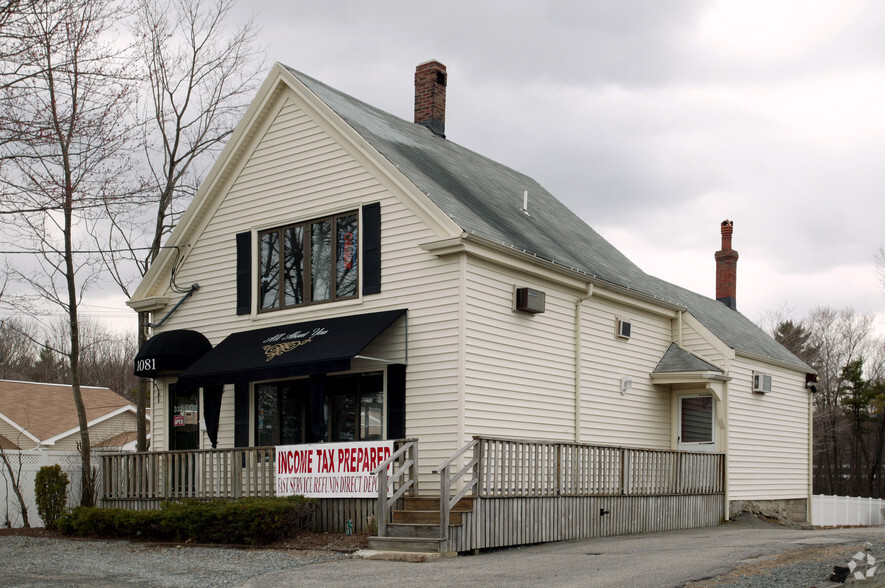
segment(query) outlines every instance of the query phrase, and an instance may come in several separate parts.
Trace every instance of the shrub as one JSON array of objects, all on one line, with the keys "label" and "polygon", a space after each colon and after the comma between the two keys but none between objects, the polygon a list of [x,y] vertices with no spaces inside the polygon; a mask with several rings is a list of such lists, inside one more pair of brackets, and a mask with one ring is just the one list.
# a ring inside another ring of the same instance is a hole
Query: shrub
[{"label": "shrub", "polygon": [[45,526],[49,529],[54,529],[59,518],[65,512],[67,488],[69,484],[69,479],[67,474],[61,470],[61,465],[42,466],[36,475],[35,486],[35,492],[38,514],[43,520]]},{"label": "shrub", "polygon": [[142,538],[156,540],[193,541],[202,543],[247,544],[253,545],[277,541],[306,528],[317,508],[317,501],[298,496],[275,498],[245,498],[237,500],[212,500],[208,501],[188,500],[176,503],[164,503],[159,510],[136,511],[79,507],[62,517],[57,527],[65,534],[81,536],[98,536],[116,538]]}]

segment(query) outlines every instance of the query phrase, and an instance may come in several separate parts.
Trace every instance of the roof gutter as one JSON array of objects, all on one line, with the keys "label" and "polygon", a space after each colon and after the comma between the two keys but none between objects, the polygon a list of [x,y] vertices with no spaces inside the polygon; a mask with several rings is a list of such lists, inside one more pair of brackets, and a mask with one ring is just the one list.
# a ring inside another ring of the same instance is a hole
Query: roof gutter
[{"label": "roof gutter", "polygon": [[[553,260],[546,259],[530,252],[471,233],[464,232],[458,237],[420,244],[422,248],[440,256],[458,252],[467,251],[467,246],[472,244],[495,251],[531,264],[554,272],[585,284],[592,284],[613,292],[623,294],[674,312],[678,312],[687,310],[685,306],[633,289],[607,281],[587,272],[559,264]],[[605,296],[602,292],[597,291],[594,295]],[[565,284],[574,288],[574,284]],[[581,292],[586,288],[580,287]]]}]

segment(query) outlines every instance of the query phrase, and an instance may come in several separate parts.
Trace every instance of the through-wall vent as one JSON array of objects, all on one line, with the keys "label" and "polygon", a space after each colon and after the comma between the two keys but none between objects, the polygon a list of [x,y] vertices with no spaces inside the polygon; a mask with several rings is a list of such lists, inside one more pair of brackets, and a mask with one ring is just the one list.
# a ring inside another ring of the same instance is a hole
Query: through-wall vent
[{"label": "through-wall vent", "polygon": [[624,339],[628,339],[631,337],[632,329],[632,323],[626,320],[621,319],[617,319],[617,337]]}]

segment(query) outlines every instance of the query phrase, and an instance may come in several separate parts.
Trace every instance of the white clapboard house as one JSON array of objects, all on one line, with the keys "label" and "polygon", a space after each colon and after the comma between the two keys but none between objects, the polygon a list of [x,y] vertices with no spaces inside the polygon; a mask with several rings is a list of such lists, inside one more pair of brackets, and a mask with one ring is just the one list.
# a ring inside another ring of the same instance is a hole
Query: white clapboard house
[{"label": "white clapboard house", "polygon": [[[753,501],[806,520],[810,491],[811,369],[736,310],[731,221],[721,223],[721,248],[708,270],[717,276],[717,299],[694,293],[644,272],[530,177],[461,146],[444,132],[447,68],[433,60],[415,70],[415,122],[399,119],[281,64],[275,65],[169,240],[128,304],[158,324],[136,360],[136,372],[154,379],[152,435],[154,449],[208,455],[275,445],[396,439],[410,469],[396,485],[415,479],[405,495],[463,491],[474,507],[435,507],[453,528],[441,531],[448,550],[719,523]],[[253,481],[228,483],[253,492],[263,457],[248,462],[245,457],[196,467],[193,480],[220,476],[232,462]],[[532,528],[506,531],[506,540],[489,520],[518,520]],[[106,499],[123,496],[119,481],[106,480]],[[381,533],[393,534],[397,515],[384,512]]]}]

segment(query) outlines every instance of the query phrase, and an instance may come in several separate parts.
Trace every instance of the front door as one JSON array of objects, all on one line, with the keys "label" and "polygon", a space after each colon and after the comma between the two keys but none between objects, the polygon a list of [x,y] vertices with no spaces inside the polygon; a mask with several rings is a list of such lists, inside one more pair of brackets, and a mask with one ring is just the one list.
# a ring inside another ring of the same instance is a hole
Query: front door
[{"label": "front door", "polygon": [[169,445],[169,450],[193,450],[199,448],[199,396],[198,389],[182,389],[171,383],[169,389],[170,402]]}]

